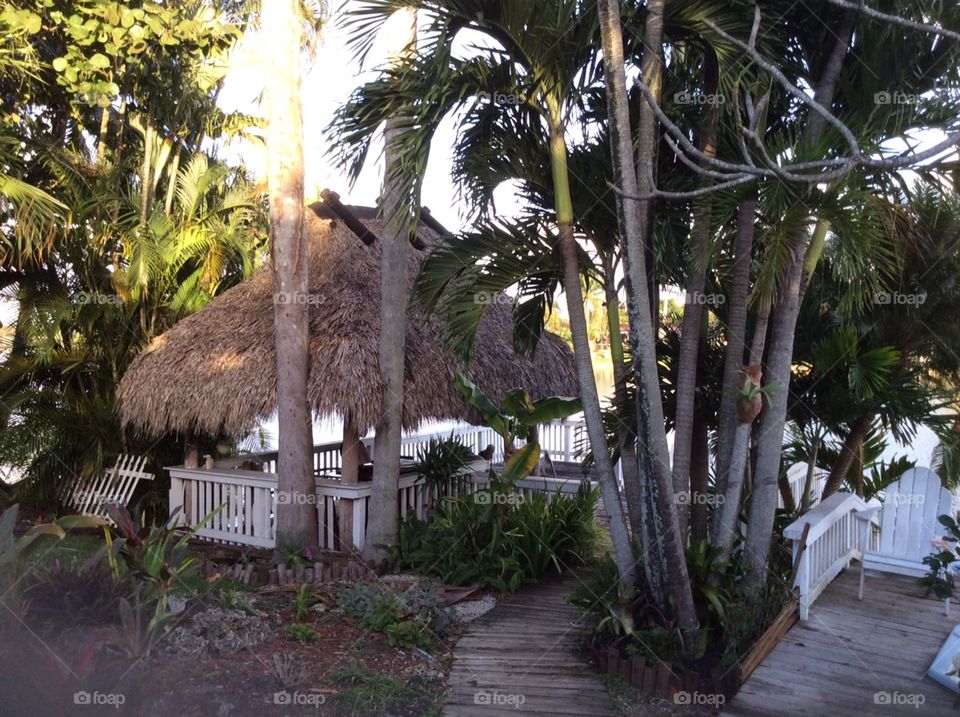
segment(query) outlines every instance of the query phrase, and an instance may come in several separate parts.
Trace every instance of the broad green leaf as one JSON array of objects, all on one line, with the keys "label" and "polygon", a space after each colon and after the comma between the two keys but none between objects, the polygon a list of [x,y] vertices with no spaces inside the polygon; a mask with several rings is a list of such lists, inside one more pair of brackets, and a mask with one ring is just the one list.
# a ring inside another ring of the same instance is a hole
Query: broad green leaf
[{"label": "broad green leaf", "polygon": [[505,462],[502,477],[505,482],[512,484],[528,476],[535,468],[540,458],[541,450],[539,444],[535,443],[528,443],[517,451]]},{"label": "broad green leaf", "polygon": [[83,515],[69,515],[59,519],[55,522],[67,532],[74,529],[99,528],[108,525],[108,521],[98,517]]},{"label": "broad green leaf", "polygon": [[89,64],[93,67],[99,69],[107,69],[110,65],[110,61],[108,57],[101,53],[96,53],[89,58]]},{"label": "broad green leaf", "polygon": [[515,389],[505,393],[501,402],[501,406],[504,413],[521,419],[534,409],[534,405],[529,396],[521,389]]},{"label": "broad green leaf", "polygon": [[546,397],[535,402],[533,410],[521,422],[529,426],[548,423],[554,420],[566,418],[582,410],[580,398]]},{"label": "broad green leaf", "polygon": [[455,385],[464,396],[469,404],[478,410],[483,418],[493,430],[504,437],[509,430],[509,424],[496,406],[480,389],[462,374],[456,374],[455,379]]},{"label": "broad green leaf", "polygon": [[24,539],[33,539],[41,535],[51,535],[61,540],[66,534],[63,528],[55,523],[48,523],[36,525],[30,528],[24,536]]}]

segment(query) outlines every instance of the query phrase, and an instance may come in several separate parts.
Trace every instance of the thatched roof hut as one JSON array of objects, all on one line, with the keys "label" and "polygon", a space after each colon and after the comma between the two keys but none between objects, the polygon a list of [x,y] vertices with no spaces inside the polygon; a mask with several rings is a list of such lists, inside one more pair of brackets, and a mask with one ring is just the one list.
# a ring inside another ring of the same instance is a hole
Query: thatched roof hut
[{"label": "thatched roof hut", "polygon": [[[201,432],[240,435],[276,410],[276,371],[274,349],[273,276],[268,265],[247,281],[223,293],[198,313],[186,318],[157,338],[132,362],[118,388],[122,422],[152,434],[175,431],[187,434]],[[382,384],[378,365],[380,241],[376,237],[383,228],[373,209],[341,206],[333,193],[325,193],[326,203],[314,205],[307,214],[310,255],[309,296],[311,369],[307,396],[316,415],[338,414],[362,435],[377,423],[382,411]],[[578,386],[572,352],[559,337],[545,332],[533,361],[515,355],[512,345],[512,305],[503,302],[490,305],[477,335],[475,357],[465,373],[489,395],[496,398],[511,388],[522,387],[535,398],[545,395],[578,395]],[[410,430],[426,419],[470,418],[467,406],[453,384],[453,376],[464,367],[444,348],[436,322],[413,310],[408,321],[403,425]],[[436,241],[439,225],[428,216],[415,243]],[[412,281],[425,252],[411,248],[408,273]]]}]

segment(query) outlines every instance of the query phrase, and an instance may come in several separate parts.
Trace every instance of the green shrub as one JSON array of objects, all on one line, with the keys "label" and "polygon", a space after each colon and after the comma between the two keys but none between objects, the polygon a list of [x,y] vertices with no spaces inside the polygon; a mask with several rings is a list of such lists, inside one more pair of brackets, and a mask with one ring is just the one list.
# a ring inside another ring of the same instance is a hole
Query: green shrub
[{"label": "green shrub", "polygon": [[[227,584],[226,586],[221,586],[216,598],[217,602],[221,608],[228,610],[237,610],[252,615],[257,613],[256,609],[253,605],[251,599],[240,590]],[[298,614],[297,620],[302,619]]]},{"label": "green shrub", "polygon": [[283,631],[302,645],[316,640],[319,636],[317,632],[311,627],[307,625],[298,623],[286,625]]},{"label": "green shrub", "polygon": [[383,633],[392,647],[420,647],[427,650],[433,649],[435,636],[441,638],[448,634],[452,623],[451,612],[439,606],[440,598],[439,587],[431,583],[418,583],[403,591],[393,591],[388,587],[370,583],[353,583],[342,590],[338,597],[338,610],[355,619],[363,627]]},{"label": "green shrub", "polygon": [[401,525],[398,542],[392,547],[392,558],[399,568],[437,576],[445,583],[489,587],[509,593],[547,573],[561,571],[564,565],[582,564],[593,551],[596,539],[593,514],[599,493],[583,484],[575,495],[568,496],[558,493],[549,501],[541,492],[528,499],[512,491],[508,484],[491,471],[489,487],[469,496],[449,500],[436,510],[430,522],[425,523],[412,517]]},{"label": "green shrub", "polygon": [[[735,664],[769,625],[792,595],[785,582],[769,582],[755,599],[748,599],[740,586],[744,572],[741,558],[737,555],[729,564],[719,560],[720,552],[706,541],[694,541],[686,551],[686,561],[701,629],[692,657],[695,662],[708,653],[719,656],[724,665]],[[654,665],[661,660],[675,664],[683,664],[683,647],[677,624],[670,614],[662,614],[644,589],[621,583],[614,559],[608,554],[591,573],[586,574],[572,590],[568,600],[583,610],[585,622],[592,626],[592,645],[603,648],[615,647],[628,656],[643,655]]]},{"label": "green shrub", "polygon": [[58,562],[38,570],[31,577],[25,595],[29,601],[31,613],[54,624],[79,625],[95,625],[111,623],[117,620],[120,600],[129,595],[132,586],[126,576],[117,579],[104,560],[94,560],[64,564]]},{"label": "green shrub", "polygon": [[448,486],[453,482],[463,479],[467,474],[466,469],[472,457],[472,451],[457,438],[452,435],[447,440],[441,440],[431,439],[426,446],[419,448],[417,452],[418,480],[422,480],[431,491],[431,499],[433,494],[443,495]]}]

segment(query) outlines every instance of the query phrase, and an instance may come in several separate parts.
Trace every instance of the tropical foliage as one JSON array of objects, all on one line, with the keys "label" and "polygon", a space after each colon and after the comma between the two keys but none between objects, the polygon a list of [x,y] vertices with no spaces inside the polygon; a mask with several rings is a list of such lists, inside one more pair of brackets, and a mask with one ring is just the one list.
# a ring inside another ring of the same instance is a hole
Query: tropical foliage
[{"label": "tropical foliage", "polygon": [[0,390],[4,394],[0,420],[0,464],[17,466],[24,479],[14,489],[15,496],[41,506],[56,506],[65,482],[100,470],[109,455],[125,451],[148,451],[162,464],[177,456],[172,442],[146,443],[121,430],[115,407],[115,386],[132,358],[154,337],[184,316],[199,309],[216,294],[249,276],[264,258],[267,236],[263,195],[244,169],[217,159],[212,140],[257,130],[257,119],[217,110],[216,98],[227,69],[227,57],[247,21],[243,4],[204,3],[172,6],[159,3],[52,3],[27,0],[4,3],[0,18],[20,40],[4,57],[0,89],[12,101],[0,127],[0,143],[12,148],[2,169],[21,183],[0,193],[0,291],[16,316],[4,330],[0,352]]}]

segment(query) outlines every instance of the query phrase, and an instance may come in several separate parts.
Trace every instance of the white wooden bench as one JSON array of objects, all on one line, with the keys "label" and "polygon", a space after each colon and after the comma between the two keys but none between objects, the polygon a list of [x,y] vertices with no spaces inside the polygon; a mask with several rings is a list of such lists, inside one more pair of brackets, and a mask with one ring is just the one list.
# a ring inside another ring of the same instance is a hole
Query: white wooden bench
[{"label": "white wooden bench", "polygon": [[[929,569],[922,560],[932,552],[931,540],[941,535],[943,531],[938,521],[939,515],[951,513],[951,493],[943,487],[937,474],[927,468],[913,468],[906,471],[900,479],[890,484],[885,490],[883,504],[874,501],[856,515],[861,524],[861,549],[863,554],[859,594],[862,600],[864,579],[863,570],[874,570],[919,578],[928,573]],[[871,549],[868,543],[872,522],[879,525],[879,542],[877,549]]]},{"label": "white wooden bench", "polygon": [[115,465],[99,474],[79,479],[74,483],[67,500],[69,506],[81,514],[109,519],[106,508],[108,504],[113,504],[126,506],[133,494],[140,480],[152,480],[154,475],[143,470],[148,457],[123,454],[118,457]]}]

